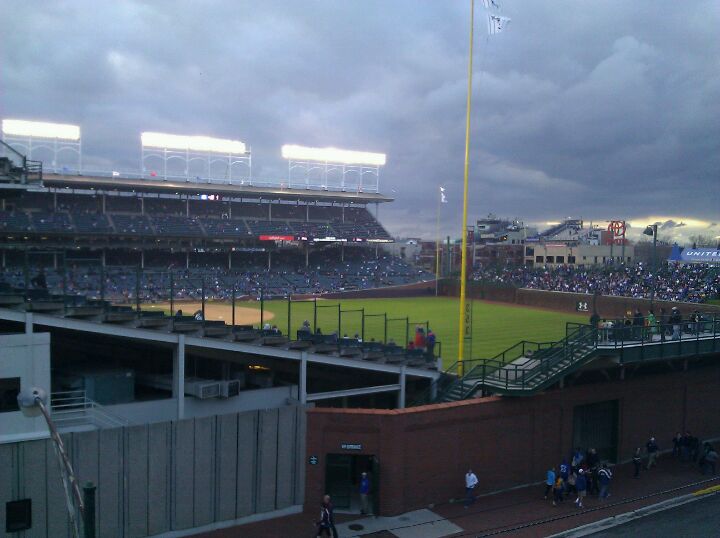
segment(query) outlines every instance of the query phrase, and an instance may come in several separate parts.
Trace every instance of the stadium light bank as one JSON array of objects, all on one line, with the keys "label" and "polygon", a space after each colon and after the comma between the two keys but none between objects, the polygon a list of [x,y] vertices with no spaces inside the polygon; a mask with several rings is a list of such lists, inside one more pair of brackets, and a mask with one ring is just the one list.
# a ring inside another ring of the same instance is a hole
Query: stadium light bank
[{"label": "stadium light bank", "polygon": [[17,136],[20,137],[54,139],[72,141],[80,141],[80,127],[76,125],[11,119],[3,119],[2,126],[3,135]]},{"label": "stadium light bank", "polygon": [[[344,191],[350,190],[379,192],[379,169],[386,164],[386,154],[342,149],[332,147],[318,148],[286,144],[281,147],[282,157],[288,160],[288,185],[292,187],[305,188],[321,188],[325,190],[336,189]],[[333,176],[339,176],[339,181],[333,180]],[[301,174],[292,174],[295,169]]]}]

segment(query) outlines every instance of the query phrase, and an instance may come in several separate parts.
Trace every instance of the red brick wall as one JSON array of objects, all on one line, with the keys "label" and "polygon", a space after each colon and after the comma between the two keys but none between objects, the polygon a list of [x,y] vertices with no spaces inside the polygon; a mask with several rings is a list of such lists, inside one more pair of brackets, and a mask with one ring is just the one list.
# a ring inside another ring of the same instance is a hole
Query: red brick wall
[{"label": "red brick wall", "polygon": [[342,443],[361,443],[363,447],[362,454],[374,454],[380,459],[380,511],[382,515],[392,515],[463,496],[464,473],[471,466],[480,479],[480,493],[542,480],[548,465],[557,465],[571,450],[574,406],[610,400],[619,400],[619,459],[628,459],[636,446],[642,446],[652,434],[656,436],[663,450],[677,430],[689,429],[701,438],[720,436],[720,416],[717,412],[717,396],[720,385],[720,364],[686,372],[675,372],[619,381],[572,387],[527,398],[488,398],[399,410],[373,410],[316,408],[308,411],[307,454],[320,457],[319,465],[307,466],[305,507],[314,508],[323,493],[326,454],[345,452],[339,448]]}]

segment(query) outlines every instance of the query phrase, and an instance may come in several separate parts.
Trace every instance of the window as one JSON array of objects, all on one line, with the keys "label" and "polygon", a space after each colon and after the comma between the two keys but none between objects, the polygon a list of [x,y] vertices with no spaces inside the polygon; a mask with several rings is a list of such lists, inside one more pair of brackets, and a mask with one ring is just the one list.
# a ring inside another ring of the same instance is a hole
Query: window
[{"label": "window", "polygon": [[19,411],[19,405],[18,407],[17,397],[20,391],[20,377],[15,378],[0,378],[0,412],[10,412]]},{"label": "window", "polygon": [[534,256],[534,248],[532,247],[526,247],[525,252],[526,250],[526,256]]},{"label": "window", "polygon": [[538,263],[543,263],[543,256],[536,256],[535,262],[536,261]]},{"label": "window", "polygon": [[556,259],[556,263],[564,263],[564,256],[557,256]]},{"label": "window", "polygon": [[568,264],[575,264],[576,262],[576,257],[574,256],[568,256]]},{"label": "window", "polygon": [[546,263],[554,263],[554,256],[546,256]]},{"label": "window", "polygon": [[6,533],[12,533],[21,531],[31,529],[32,525],[32,519],[31,515],[32,511],[31,499],[26,499],[22,500],[12,501],[6,503]]}]

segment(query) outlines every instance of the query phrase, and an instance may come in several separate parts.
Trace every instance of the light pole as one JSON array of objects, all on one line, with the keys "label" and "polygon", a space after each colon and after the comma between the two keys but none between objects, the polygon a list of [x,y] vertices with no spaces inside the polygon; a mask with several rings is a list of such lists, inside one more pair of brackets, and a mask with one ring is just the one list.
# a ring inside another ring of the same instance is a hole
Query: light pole
[{"label": "light pole", "polygon": [[[47,424],[55,450],[58,461],[66,499],[66,506],[74,538],[79,538],[80,534],[73,504],[73,498],[85,525],[85,537],[95,537],[94,526],[95,514],[86,513],[85,503],[81,494],[79,485],[68,457],[62,440],[50,416],[47,406],[48,397],[46,391],[40,388],[34,387],[20,391],[17,397],[18,404],[25,417],[36,417],[42,414]],[[91,488],[94,494],[94,486],[89,483],[86,489]],[[94,508],[94,497],[90,503]]]},{"label": "light pole", "polygon": [[655,290],[656,286],[657,272],[657,236],[658,224],[653,224],[647,226],[643,233],[645,235],[652,236],[653,238],[652,274],[651,291],[650,302],[650,306],[652,310],[654,304]]}]

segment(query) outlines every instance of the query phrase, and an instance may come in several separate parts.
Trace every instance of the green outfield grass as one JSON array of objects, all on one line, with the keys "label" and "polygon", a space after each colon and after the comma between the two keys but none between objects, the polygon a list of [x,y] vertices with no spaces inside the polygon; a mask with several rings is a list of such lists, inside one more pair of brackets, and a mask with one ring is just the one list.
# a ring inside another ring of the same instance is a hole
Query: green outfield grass
[{"label": "green outfield grass", "polygon": [[[319,300],[317,325],[327,334],[338,330],[337,303],[343,311],[339,334],[352,336],[361,331],[360,314],[346,311],[364,309],[366,315],[387,313],[389,319],[402,318],[402,321],[388,321],[388,338],[401,345],[405,339],[405,318],[409,317],[411,323],[410,334],[412,338],[415,323],[428,322],[441,344],[444,366],[450,366],[457,358],[457,345],[459,304],[457,298],[439,297],[373,299]],[[489,358],[522,340],[541,342],[558,340],[565,336],[565,322],[588,322],[586,315],[571,314],[511,305],[474,301],[473,312],[473,339],[472,354],[474,358]],[[265,309],[275,315],[271,323],[277,325],[285,334],[288,320],[287,301],[275,300],[265,302]],[[291,333],[293,336],[305,318],[313,323],[313,303],[292,303]],[[365,339],[383,341],[384,323],[381,317],[366,318]],[[260,308],[259,301],[241,303],[246,307]]]}]

